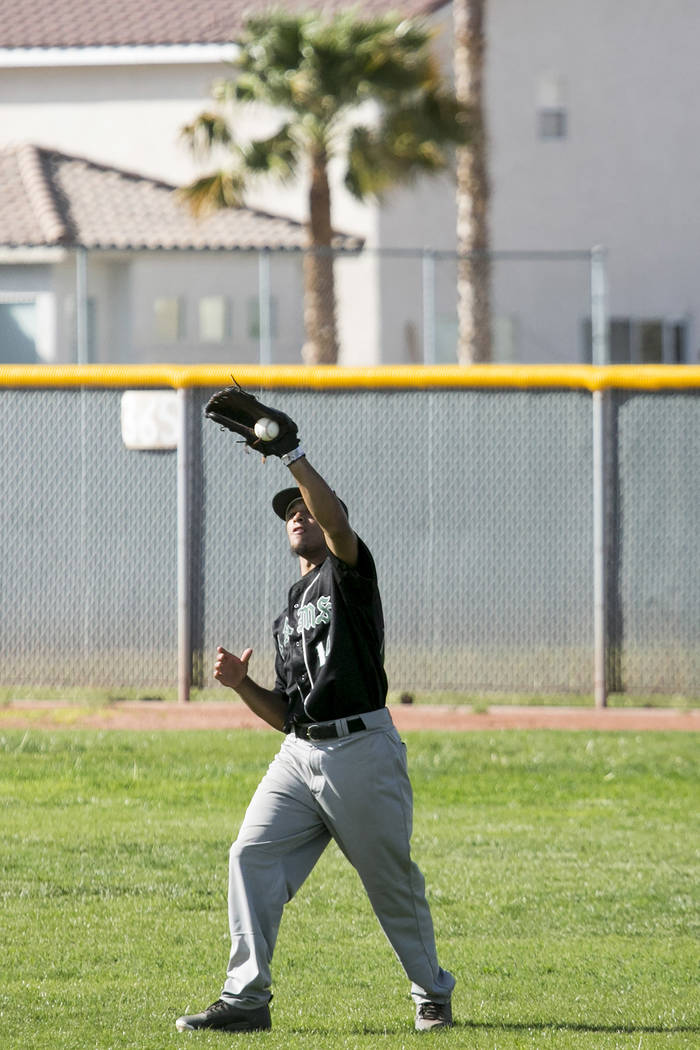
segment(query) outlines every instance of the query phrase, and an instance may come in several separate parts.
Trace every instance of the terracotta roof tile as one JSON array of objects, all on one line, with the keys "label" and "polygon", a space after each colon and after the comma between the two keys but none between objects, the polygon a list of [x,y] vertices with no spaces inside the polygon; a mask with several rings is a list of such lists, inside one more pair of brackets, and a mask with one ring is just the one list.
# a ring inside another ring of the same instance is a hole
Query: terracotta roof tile
[{"label": "terracotta roof tile", "polygon": [[[173,185],[30,144],[0,151],[0,247],[19,247],[56,245],[81,246],[91,249],[144,250],[212,250],[299,249],[305,245],[305,226],[287,218],[244,207],[221,211],[198,220],[176,198]],[[347,248],[360,248],[360,240],[340,235],[337,243]]]},{"label": "terracotta roof tile", "polygon": [[[126,0],[54,0],[45,5],[19,3],[15,0],[0,0],[0,48],[76,48],[90,46],[119,46],[224,43],[234,40],[247,16],[279,6],[266,0]],[[359,0],[358,4],[343,0],[321,0],[316,6],[328,10],[355,7],[374,14],[401,9],[406,15],[425,14],[444,5],[447,0],[405,0],[400,5],[394,0]],[[284,8],[306,10],[313,4],[307,0],[287,0]]]},{"label": "terracotta roof tile", "polygon": [[0,241],[5,245],[19,245],[52,244],[57,242],[47,238],[39,217],[41,206],[32,195],[33,179],[26,173],[34,167],[32,154],[22,159],[20,150],[0,152]]}]

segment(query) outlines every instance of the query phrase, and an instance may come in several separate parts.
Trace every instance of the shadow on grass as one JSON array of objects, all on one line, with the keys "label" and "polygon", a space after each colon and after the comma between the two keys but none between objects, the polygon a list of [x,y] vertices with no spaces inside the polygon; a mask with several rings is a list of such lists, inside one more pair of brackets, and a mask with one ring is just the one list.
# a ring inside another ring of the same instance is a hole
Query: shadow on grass
[{"label": "shadow on grass", "polygon": [[458,1029],[470,1030],[526,1032],[531,1031],[568,1031],[585,1033],[636,1034],[665,1034],[700,1033],[700,1026],[686,1025],[675,1025],[613,1024],[604,1025],[588,1024],[584,1022],[502,1022],[455,1021],[454,1027]]},{"label": "shadow on grass", "polygon": [[[670,1035],[690,1033],[700,1033],[700,1026],[688,1025],[588,1025],[583,1022],[514,1022],[501,1024],[494,1022],[464,1021],[455,1021],[452,1030],[468,1032],[547,1032],[579,1032],[583,1035],[589,1034],[652,1035]],[[348,1031],[355,1035],[374,1035],[378,1036],[405,1035],[408,1027],[405,1023],[396,1025],[358,1025]],[[339,1034],[338,1029],[324,1025],[295,1025],[290,1028],[290,1034],[307,1037],[328,1038]],[[416,1031],[410,1024],[410,1031]],[[420,1037],[423,1032],[414,1033]]]},{"label": "shadow on grass", "polygon": [[[700,1025],[675,1025],[671,1026],[636,1024],[588,1024],[584,1022],[496,1022],[454,1021],[453,1030],[495,1032],[499,1031],[510,1032],[574,1032],[596,1034],[670,1034],[700,1034]],[[400,1023],[392,1025],[375,1025],[363,1024],[352,1028],[352,1034],[362,1036],[394,1036],[405,1034],[407,1025]],[[291,1027],[291,1034],[303,1036],[329,1037],[338,1033],[335,1028],[324,1026],[308,1026],[300,1025]]]}]

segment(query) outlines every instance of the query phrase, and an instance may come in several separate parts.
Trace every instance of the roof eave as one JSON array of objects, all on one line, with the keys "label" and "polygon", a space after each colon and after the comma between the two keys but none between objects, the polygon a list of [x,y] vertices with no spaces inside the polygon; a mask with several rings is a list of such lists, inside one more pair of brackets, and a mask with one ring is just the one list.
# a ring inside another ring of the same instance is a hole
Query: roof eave
[{"label": "roof eave", "polygon": [[[189,243],[162,244],[158,243],[145,244],[136,242],[116,244],[102,243],[85,244],[77,241],[68,244],[57,245],[45,244],[0,244],[0,264],[48,262],[61,262],[80,249],[90,254],[119,255],[126,257],[136,254],[153,253],[176,253],[201,254],[205,253],[228,254],[238,254],[273,253],[282,255],[303,254],[307,249],[302,245],[295,244],[267,243],[240,245],[196,245]],[[365,245],[361,239],[347,238],[347,242],[337,245],[336,250],[338,256],[358,255],[362,253]]]},{"label": "roof eave", "polygon": [[62,262],[68,257],[69,251],[65,246],[38,245],[0,244],[0,265],[7,265],[26,264],[33,265]]},{"label": "roof eave", "polygon": [[0,48],[0,68],[44,68],[67,67],[205,64],[217,64],[233,61],[239,47],[234,43],[204,43],[197,44],[61,47]]}]

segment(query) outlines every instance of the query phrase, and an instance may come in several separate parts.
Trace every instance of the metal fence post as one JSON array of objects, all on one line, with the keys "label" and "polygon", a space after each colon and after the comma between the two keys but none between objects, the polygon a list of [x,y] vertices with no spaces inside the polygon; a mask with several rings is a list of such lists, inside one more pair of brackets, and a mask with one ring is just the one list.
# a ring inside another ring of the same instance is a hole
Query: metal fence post
[{"label": "metal fence post", "polygon": [[609,350],[609,329],[607,300],[608,296],[607,279],[607,254],[604,246],[598,245],[591,248],[590,259],[591,319],[592,339],[592,363],[599,366],[609,364],[610,359]]},{"label": "metal fence post", "polygon": [[270,248],[263,248],[258,254],[258,284],[259,336],[259,361],[261,365],[266,366],[272,364],[271,337],[271,299],[270,276]]},{"label": "metal fence post", "polygon": [[423,363],[427,365],[436,364],[436,328],[435,305],[436,300],[435,289],[436,270],[435,255],[433,251],[424,249],[422,253],[422,299],[423,321]]},{"label": "metal fence post", "polygon": [[[593,390],[592,401],[593,448],[593,552],[594,630],[594,699],[596,708],[607,707],[608,591],[607,492],[607,468],[608,459],[606,418],[608,394],[604,389]],[[607,291],[606,250],[600,245],[591,249],[591,301],[592,361],[597,367],[609,364],[609,345]]]},{"label": "metal fence post", "polygon": [[[88,324],[87,251],[83,246],[78,246],[75,255],[75,304],[74,319],[75,359],[78,365],[85,365],[89,359]],[[80,459],[81,463],[80,482],[80,538],[81,578],[85,580],[87,560],[86,545],[87,487],[87,400],[88,394],[84,386],[81,386],[79,395],[80,415]],[[82,623],[82,651],[81,655],[84,666],[88,665],[90,649],[91,609],[87,592],[83,602]]]},{"label": "metal fence post", "polygon": [[191,615],[192,583],[191,577],[192,527],[191,505],[193,452],[192,447],[192,388],[179,388],[178,393],[177,493],[177,580],[178,614],[178,701],[189,702],[192,677]]},{"label": "metal fence post", "polygon": [[75,258],[75,322],[76,362],[81,365],[87,363],[89,355],[88,328],[87,266],[87,250],[83,247],[78,247]]},{"label": "metal fence post", "polygon": [[607,707],[607,560],[608,552],[606,523],[607,511],[606,502],[607,480],[606,464],[607,460],[605,419],[607,392],[602,390],[593,390],[593,553],[594,629],[594,699],[596,708]]}]

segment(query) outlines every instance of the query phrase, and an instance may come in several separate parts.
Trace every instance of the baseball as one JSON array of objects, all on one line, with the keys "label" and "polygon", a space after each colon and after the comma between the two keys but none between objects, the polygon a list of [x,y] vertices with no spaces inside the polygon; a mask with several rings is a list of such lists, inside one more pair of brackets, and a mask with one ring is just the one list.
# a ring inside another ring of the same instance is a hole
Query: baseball
[{"label": "baseball", "polygon": [[256,436],[263,441],[270,441],[275,439],[279,434],[279,425],[275,420],[267,418],[261,418],[255,424],[254,429]]}]

